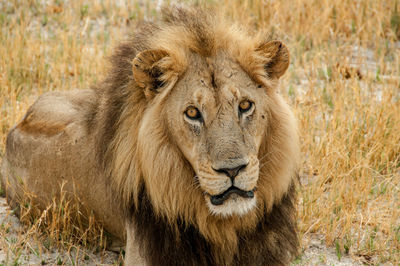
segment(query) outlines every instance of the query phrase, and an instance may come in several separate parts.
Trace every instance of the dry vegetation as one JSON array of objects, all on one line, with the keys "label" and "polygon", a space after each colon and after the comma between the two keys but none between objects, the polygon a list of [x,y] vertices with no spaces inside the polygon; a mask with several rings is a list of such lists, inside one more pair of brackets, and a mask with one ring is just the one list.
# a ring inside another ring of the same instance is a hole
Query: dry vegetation
[{"label": "dry vegetation", "polygon": [[[274,38],[284,40],[292,54],[291,66],[281,82],[281,91],[293,105],[299,119],[303,156],[299,209],[301,235],[304,246],[313,235],[322,236],[323,244],[334,247],[338,258],[348,253],[355,259],[368,264],[389,263],[398,266],[400,262],[400,34],[400,4],[395,0],[380,1],[372,0],[270,0],[196,1],[225,11],[233,19],[249,25],[256,30],[264,29]],[[113,47],[138,19],[156,17],[158,1],[127,1],[99,0],[53,1],[0,1],[0,157],[4,152],[4,145],[7,132],[21,117],[37,96],[46,91],[86,88],[104,76],[105,56],[109,55]],[[18,253],[27,248],[26,239],[31,238],[38,240],[40,250],[53,246],[70,251],[71,247],[79,251],[80,246],[92,247],[104,243],[101,230],[91,221],[89,230],[71,225],[64,207],[57,205],[50,207],[48,216],[37,219],[25,219],[25,232],[12,242],[7,236],[7,226],[0,226],[0,247],[14,254],[14,259],[4,263],[18,262]],[[50,239],[51,245],[44,245],[43,239]],[[85,256],[85,252],[75,252],[75,256]],[[60,259],[57,263],[71,263]]]}]

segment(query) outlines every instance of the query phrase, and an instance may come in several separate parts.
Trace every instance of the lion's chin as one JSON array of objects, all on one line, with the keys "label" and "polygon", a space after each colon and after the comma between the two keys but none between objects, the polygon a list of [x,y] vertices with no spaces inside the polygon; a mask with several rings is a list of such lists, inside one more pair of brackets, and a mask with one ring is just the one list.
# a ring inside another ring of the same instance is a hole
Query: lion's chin
[{"label": "lion's chin", "polygon": [[213,215],[219,215],[225,217],[235,215],[242,216],[246,214],[256,207],[257,200],[255,195],[251,198],[244,198],[236,194],[232,194],[229,198],[224,201],[222,205],[215,205],[211,203],[211,199],[209,195],[205,195],[208,208]]}]

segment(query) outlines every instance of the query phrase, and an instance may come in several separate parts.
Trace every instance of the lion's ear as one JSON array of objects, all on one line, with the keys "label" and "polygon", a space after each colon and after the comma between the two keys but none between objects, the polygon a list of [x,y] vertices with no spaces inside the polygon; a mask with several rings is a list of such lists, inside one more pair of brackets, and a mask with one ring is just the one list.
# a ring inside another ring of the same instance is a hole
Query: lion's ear
[{"label": "lion's ear", "polygon": [[171,82],[176,81],[178,73],[174,69],[174,64],[173,60],[170,55],[166,51],[162,50],[146,50],[137,54],[137,56],[133,59],[132,64],[133,77],[136,83],[139,87],[143,88],[146,98],[150,99],[157,93],[165,86]]},{"label": "lion's ear", "polygon": [[270,41],[263,44],[258,47],[257,51],[265,61],[264,68],[269,78],[278,79],[285,73],[289,65],[289,52],[286,46],[282,42],[278,41]]}]

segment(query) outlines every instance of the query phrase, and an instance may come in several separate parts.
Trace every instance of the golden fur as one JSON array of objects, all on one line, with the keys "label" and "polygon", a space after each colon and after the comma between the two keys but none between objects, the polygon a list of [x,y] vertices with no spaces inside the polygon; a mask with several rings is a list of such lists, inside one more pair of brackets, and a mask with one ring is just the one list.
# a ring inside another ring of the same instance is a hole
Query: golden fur
[{"label": "golden fur", "polygon": [[[98,195],[87,196],[87,204],[93,208],[108,229],[119,237],[124,238],[121,228],[116,228],[110,215],[95,201],[103,196],[117,214],[113,217],[126,223],[128,239],[134,235],[143,245],[143,258],[150,264],[160,263],[162,253],[154,255],[149,247],[155,244],[151,237],[151,230],[171,228],[172,240],[192,241],[184,237],[193,231],[191,237],[205,239],[198,245],[211,253],[201,258],[208,263],[226,265],[247,261],[251,264],[288,264],[288,253],[295,254],[297,248],[295,203],[293,186],[299,157],[298,140],[295,119],[290,109],[276,90],[277,82],[287,69],[290,60],[287,49],[280,41],[268,41],[261,33],[253,37],[246,31],[209,11],[177,7],[163,10],[163,20],[157,23],[147,22],[137,26],[133,39],[119,46],[111,60],[112,66],[109,76],[95,88],[79,116],[79,122],[52,122],[52,118],[31,122],[29,114],[8,136],[5,168],[10,169],[15,161],[16,136],[41,134],[44,139],[65,132],[70,124],[75,124],[84,142],[83,149],[96,150],[95,156],[89,160],[91,166],[98,163],[102,166],[95,174],[89,173],[87,178],[66,178],[75,182],[97,182],[101,187]],[[255,189],[255,198],[251,200],[232,197],[226,201],[230,207],[211,206],[209,197],[223,192],[229,179],[221,173],[212,170],[215,164],[223,164],[235,157],[245,158],[247,166],[234,180],[245,191]],[[204,108],[204,126],[183,118],[183,98]],[[250,97],[256,106],[252,113],[241,120],[237,118],[232,106]],[[10,183],[11,170],[4,170],[2,183]],[[78,159],[62,167],[78,167],[73,164],[82,164]],[[146,227],[144,217],[148,217],[152,227]],[[132,247],[127,247],[128,262],[133,262],[129,253]],[[30,113],[35,113],[40,107],[34,105]],[[190,264],[191,257],[184,257],[183,262]],[[89,165],[79,165],[78,169],[85,169]],[[69,139],[62,141],[63,145],[69,145]],[[40,129],[34,130],[35,125],[40,125]],[[238,202],[239,209],[231,202]],[[283,229],[275,229],[281,223]],[[44,99],[53,99],[51,94]],[[47,122],[47,130],[42,129]]]}]

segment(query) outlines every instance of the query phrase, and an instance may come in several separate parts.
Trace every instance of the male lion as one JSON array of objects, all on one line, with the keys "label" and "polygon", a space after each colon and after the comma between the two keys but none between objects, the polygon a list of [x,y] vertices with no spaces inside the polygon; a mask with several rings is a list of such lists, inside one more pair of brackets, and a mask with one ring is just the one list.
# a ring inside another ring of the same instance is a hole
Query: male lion
[{"label": "male lion", "polygon": [[59,195],[61,183],[64,190],[77,196],[79,203],[92,211],[108,232],[120,239],[126,239],[126,265],[137,265],[136,249],[147,265],[287,265],[297,252],[298,242],[296,231],[295,182],[299,152],[297,131],[293,114],[277,91],[277,82],[289,66],[289,52],[280,41],[267,41],[263,36],[252,36],[209,11],[188,8],[176,7],[163,9],[163,19],[158,22],[144,22],[138,26],[132,39],[119,46],[111,59],[112,69],[103,82],[91,90],[46,93],[31,106],[22,120],[8,135],[2,171],[2,182],[5,187],[10,204],[14,205],[21,200],[26,189],[35,196],[34,201],[38,208],[44,208]]}]

